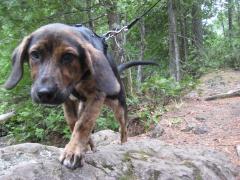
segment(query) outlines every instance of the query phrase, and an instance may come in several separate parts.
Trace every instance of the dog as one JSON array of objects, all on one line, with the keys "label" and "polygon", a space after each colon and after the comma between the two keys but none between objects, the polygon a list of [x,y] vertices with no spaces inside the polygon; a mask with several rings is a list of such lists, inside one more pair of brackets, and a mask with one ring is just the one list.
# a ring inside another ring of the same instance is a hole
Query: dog
[{"label": "dog", "polygon": [[63,104],[64,115],[72,133],[69,143],[65,146],[64,150],[59,159],[62,164],[68,168],[74,169],[82,165],[84,154],[87,150],[89,144],[93,150],[94,146],[90,136],[101,109],[104,104],[112,109],[116,118],[120,124],[121,143],[127,142],[127,108],[124,88],[119,73],[132,66],[150,64],[157,65],[153,62],[130,62],[117,66],[108,52],[104,38],[99,36],[84,26],[71,26],[58,23],[43,26],[24,38],[17,48],[14,50],[12,58],[12,70],[10,75],[4,86],[7,90],[15,87],[22,78],[23,72],[24,62],[28,62],[31,70],[31,77],[33,81],[31,89],[31,96],[34,102],[51,106]]}]

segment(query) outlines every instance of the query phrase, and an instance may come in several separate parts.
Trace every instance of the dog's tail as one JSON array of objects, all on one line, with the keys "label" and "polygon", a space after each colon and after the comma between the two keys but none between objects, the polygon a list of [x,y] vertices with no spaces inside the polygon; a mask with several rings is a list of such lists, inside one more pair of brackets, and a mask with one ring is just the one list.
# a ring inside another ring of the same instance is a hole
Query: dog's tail
[{"label": "dog's tail", "polygon": [[159,66],[159,64],[155,62],[151,61],[130,61],[132,62],[128,62],[118,65],[117,69],[118,67],[118,71],[121,75],[122,72],[128,68],[133,67],[131,66],[146,65],[150,65]]}]

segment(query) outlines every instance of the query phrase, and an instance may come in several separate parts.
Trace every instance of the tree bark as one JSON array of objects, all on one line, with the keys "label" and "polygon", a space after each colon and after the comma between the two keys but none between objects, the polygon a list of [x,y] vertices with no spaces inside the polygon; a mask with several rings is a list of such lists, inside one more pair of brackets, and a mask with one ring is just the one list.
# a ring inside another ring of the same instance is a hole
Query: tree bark
[{"label": "tree bark", "polygon": [[226,35],[224,23],[224,19],[222,17],[221,19],[221,24],[224,37],[228,37]]},{"label": "tree bark", "polygon": [[92,0],[86,0],[87,15],[88,17],[88,25],[90,29],[94,31],[94,23],[92,17]]},{"label": "tree bark", "polygon": [[186,63],[188,56],[188,36],[187,25],[188,27],[187,18],[187,13],[184,13],[184,15],[183,20],[184,18],[183,24],[183,28],[184,42],[184,59]]},{"label": "tree bark", "polygon": [[203,31],[202,20],[201,13],[202,15],[201,6],[201,2],[199,1],[194,1],[192,7],[192,29],[193,39],[193,43],[197,49],[201,52],[203,49]]},{"label": "tree bark", "polygon": [[207,97],[207,98],[204,99],[207,101],[209,101],[219,99],[230,98],[235,97],[239,97],[240,95],[240,90],[239,89],[237,90],[232,90],[226,93],[216,95]]},{"label": "tree bark", "polygon": [[177,38],[177,30],[176,15],[176,11],[174,3],[174,0],[168,0],[168,7],[169,25],[169,45],[170,63],[170,74],[177,82],[180,81],[180,59],[179,48]]},{"label": "tree bark", "polygon": [[229,40],[230,44],[231,44],[233,29],[233,20],[232,22],[233,18],[233,4],[232,0],[227,0],[228,4],[227,3],[228,9],[228,30]]},{"label": "tree bark", "polygon": [[[145,45],[145,25],[144,20],[143,18],[140,22],[140,34],[141,38],[140,53],[139,60],[142,61],[143,61],[144,57]],[[142,80],[142,67],[140,66],[138,66],[137,75],[137,88],[138,92],[140,92],[140,88]]]},{"label": "tree bark", "polygon": [[[221,22],[222,29],[224,37],[227,37],[224,23],[224,15],[222,12],[219,17],[219,18]],[[221,8],[224,9],[224,4],[225,3],[221,2]]]},{"label": "tree bark", "polygon": [[[107,16],[109,28],[111,30],[119,29],[120,27],[120,18],[117,12],[117,1],[115,0],[106,0],[104,1],[104,5],[106,8]],[[122,59],[121,57],[123,53],[124,52],[119,51],[118,44],[122,44],[122,40],[120,36],[119,35],[116,37],[116,41],[114,41],[111,43],[111,47],[113,54],[114,57],[117,63],[120,64]]]},{"label": "tree bark", "polygon": [[236,1],[237,13],[237,20],[239,28],[240,30],[240,4],[239,0],[234,0]]},{"label": "tree bark", "polygon": [[[110,30],[119,29],[121,24],[120,17],[118,13],[117,4],[117,0],[104,0],[104,5],[106,8],[108,22],[109,28]],[[122,33],[123,34],[118,34],[112,42],[111,45],[112,52],[113,56],[117,63],[118,65],[127,61],[126,55],[124,49],[124,45],[126,41],[126,35]],[[131,70],[127,70],[129,71],[126,71],[126,75],[123,80],[124,85],[126,90],[126,93],[132,95],[132,85]]]},{"label": "tree bark", "polygon": [[182,61],[186,62],[187,60],[188,47],[187,30],[187,21],[186,16],[187,16],[185,12],[184,13],[181,7],[181,3],[182,2],[178,1],[178,13],[180,29],[180,35],[181,33],[180,40],[180,56]]},{"label": "tree bark", "polygon": [[[132,96],[133,94],[133,88],[132,84],[133,86],[132,79],[132,73],[131,68],[129,69],[125,72],[125,77],[123,81],[127,95],[128,95]],[[121,47],[122,54],[121,55],[121,62],[126,62],[127,60],[126,52],[125,52],[124,48],[123,48],[126,43],[127,39],[126,38],[126,34],[122,34],[122,39],[123,39]]]}]

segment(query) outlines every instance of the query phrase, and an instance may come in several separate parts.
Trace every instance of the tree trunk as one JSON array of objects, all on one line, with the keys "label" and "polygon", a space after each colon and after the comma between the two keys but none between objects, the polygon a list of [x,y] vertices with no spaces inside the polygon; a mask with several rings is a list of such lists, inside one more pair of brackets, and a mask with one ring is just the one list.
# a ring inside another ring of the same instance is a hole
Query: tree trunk
[{"label": "tree trunk", "polygon": [[202,15],[201,8],[201,2],[197,1],[194,1],[192,7],[192,25],[193,43],[197,49],[201,52],[203,49],[203,33],[202,20],[201,13]]},{"label": "tree trunk", "polygon": [[[224,23],[224,15],[222,12],[219,17],[219,18],[221,22],[222,29],[224,37],[227,37]],[[221,2],[221,8],[224,9],[224,4],[225,3]]]},{"label": "tree trunk", "polygon": [[[123,81],[127,95],[133,96],[131,95],[133,95],[133,91],[132,74],[131,69],[130,67],[127,71],[126,69],[125,76],[124,81]],[[121,49],[122,52],[121,57],[121,62],[126,62],[127,60],[127,58],[124,48],[123,48],[126,43],[126,34],[122,34],[123,43],[121,45],[122,48]]]},{"label": "tree trunk", "polygon": [[228,4],[228,32],[230,45],[232,40],[233,26],[233,21],[232,23],[233,17],[233,4],[232,0],[227,0]]},{"label": "tree trunk", "polygon": [[183,29],[184,41],[184,59],[186,63],[188,56],[188,36],[187,25],[188,27],[187,18],[187,13],[184,13]]},{"label": "tree trunk", "polygon": [[187,23],[186,16],[187,16],[185,12],[182,12],[181,4],[179,0],[178,3],[178,13],[180,29],[180,34],[181,32],[180,39],[180,56],[182,61],[186,62],[187,60],[188,43],[187,36]]},{"label": "tree trunk", "polygon": [[92,17],[92,0],[86,0],[86,6],[87,10],[88,22],[89,20],[88,24],[89,28],[94,31],[94,23]]},{"label": "tree trunk", "polygon": [[[104,4],[106,8],[108,23],[110,31],[111,30],[119,29],[120,27],[120,20],[117,9],[117,1],[115,0],[105,0],[104,3]],[[119,51],[118,44],[122,44],[122,40],[120,36],[117,36],[116,39],[116,41],[114,41],[111,43],[111,47],[113,54],[115,61],[116,59],[117,64],[120,64],[121,62],[121,56],[122,52]]]},{"label": "tree trunk", "polygon": [[240,4],[239,0],[236,0],[237,14],[237,20],[239,28],[240,30]]},{"label": "tree trunk", "polygon": [[174,4],[174,0],[168,0],[168,7],[169,25],[169,45],[170,63],[170,74],[177,82],[180,81],[180,61],[179,48],[177,38],[177,29],[176,16],[176,12]]},{"label": "tree trunk", "polygon": [[[142,61],[143,61],[144,57],[145,45],[145,25],[144,20],[143,18],[140,22],[140,34],[141,38],[140,53],[139,60]],[[138,66],[137,77],[137,88],[138,92],[140,92],[140,88],[142,79],[142,67],[140,66]]]},{"label": "tree trunk", "polygon": [[224,37],[226,37],[226,35],[224,23],[224,19],[222,17],[221,19],[221,24]]},{"label": "tree trunk", "polygon": [[[118,13],[117,4],[117,0],[106,0],[104,1],[104,5],[106,8],[107,16],[109,28],[111,30],[118,29],[121,27],[120,24],[120,17]],[[118,34],[112,42],[111,45],[113,56],[118,65],[119,64],[120,64],[127,61],[126,55],[124,50],[124,46],[126,39],[126,35],[124,34]],[[125,75],[123,82],[126,90],[126,93],[132,95],[132,83],[131,72],[129,69],[126,73],[126,77]]]}]

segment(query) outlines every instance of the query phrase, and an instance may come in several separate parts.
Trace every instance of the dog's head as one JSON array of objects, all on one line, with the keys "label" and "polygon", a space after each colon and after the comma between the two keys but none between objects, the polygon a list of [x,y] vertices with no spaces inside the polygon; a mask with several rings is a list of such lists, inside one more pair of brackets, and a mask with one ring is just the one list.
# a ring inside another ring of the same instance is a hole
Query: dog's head
[{"label": "dog's head", "polygon": [[23,74],[23,65],[25,61],[29,63],[33,82],[31,91],[31,95],[34,101],[39,103],[55,105],[63,103],[68,98],[76,84],[80,82],[83,75],[88,71],[89,71],[95,81],[97,90],[103,91],[108,95],[114,95],[118,93],[120,89],[119,84],[106,57],[102,51],[95,48],[77,28],[62,24],[51,24],[42,27],[23,39],[19,46],[14,50],[12,58],[12,71],[7,81],[4,85],[6,89],[13,89],[21,79]]}]

